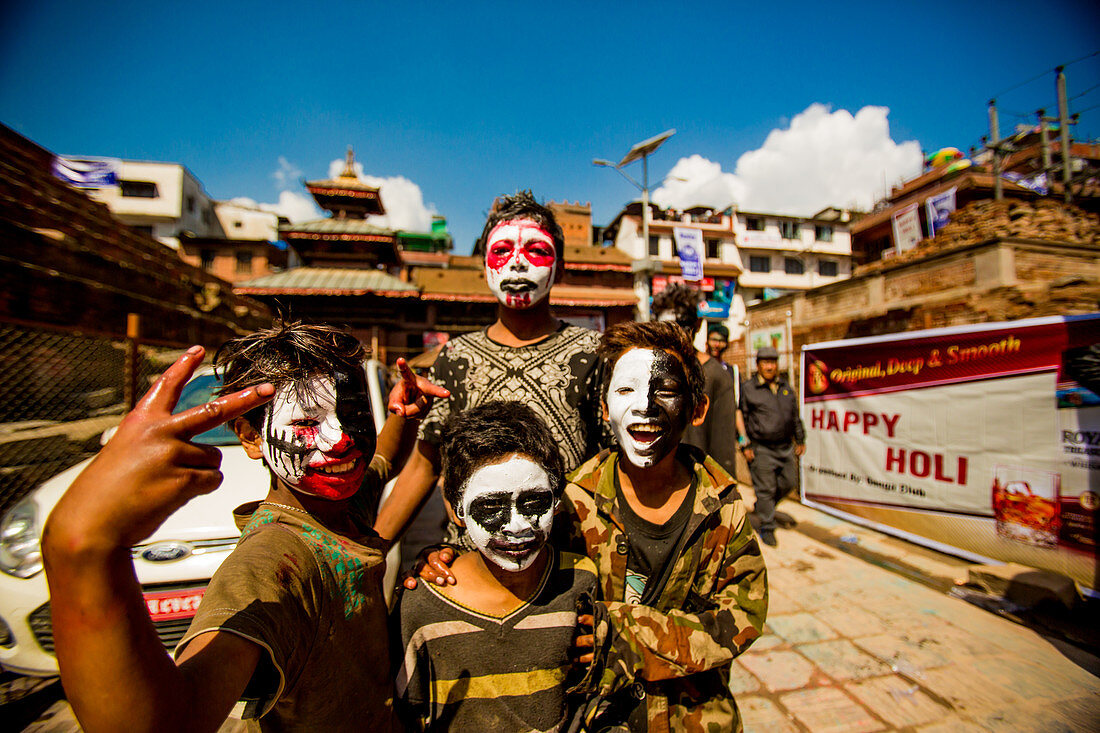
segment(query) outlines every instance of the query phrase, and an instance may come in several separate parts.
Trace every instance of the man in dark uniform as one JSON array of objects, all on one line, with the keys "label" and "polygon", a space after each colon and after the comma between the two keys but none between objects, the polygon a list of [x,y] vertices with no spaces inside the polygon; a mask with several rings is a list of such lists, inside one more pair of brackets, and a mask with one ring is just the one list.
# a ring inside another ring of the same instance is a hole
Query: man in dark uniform
[{"label": "man in dark uniform", "polygon": [[773,347],[762,347],[757,354],[757,374],[742,383],[737,413],[737,423],[740,435],[739,446],[749,465],[756,501],[754,512],[760,520],[760,537],[765,544],[777,546],[775,505],[798,485],[798,458],[805,453],[805,432],[799,413],[798,398],[794,389],[779,375],[777,350]]}]

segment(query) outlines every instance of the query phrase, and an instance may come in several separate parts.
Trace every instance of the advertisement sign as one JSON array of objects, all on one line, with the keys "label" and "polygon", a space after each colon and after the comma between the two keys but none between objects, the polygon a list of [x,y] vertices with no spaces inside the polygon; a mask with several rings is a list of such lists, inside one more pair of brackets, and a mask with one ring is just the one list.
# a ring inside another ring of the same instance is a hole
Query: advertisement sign
[{"label": "advertisement sign", "polygon": [[921,228],[918,209],[918,204],[914,203],[898,211],[893,217],[893,232],[896,252],[901,253],[913,249],[922,238]]},{"label": "advertisement sign", "polygon": [[1100,318],[1099,314],[949,328],[805,346],[802,355],[802,417],[807,431],[807,451],[802,463],[804,501],[950,552],[982,560],[1010,561],[1067,575],[1088,589],[1096,586],[1097,507],[1100,503]]},{"label": "advertisement sign", "polygon": [[787,369],[787,354],[786,329],[783,324],[771,327],[752,330],[749,334],[751,358],[754,364],[756,353],[762,348],[766,346],[774,347],[779,352],[779,368],[782,372]]},{"label": "advertisement sign", "polygon": [[703,259],[705,253],[701,230],[682,227],[675,227],[673,231],[678,256],[680,261],[682,276],[686,281],[697,282],[703,278]]},{"label": "advertisement sign", "polygon": [[724,319],[729,317],[730,309],[733,299],[736,286],[736,280],[724,279],[715,279],[712,290],[700,306],[699,311],[700,315],[709,319]]},{"label": "advertisement sign", "polygon": [[937,231],[941,229],[948,223],[950,216],[956,209],[956,186],[948,190],[930,197],[925,201],[927,219],[929,227],[929,235],[934,237]]},{"label": "advertisement sign", "polygon": [[[656,294],[660,292],[670,285],[675,284],[683,284],[687,281],[681,276],[675,275],[655,275],[652,279],[652,293]],[[716,279],[709,277],[705,277],[698,281],[691,284],[704,293],[710,294],[716,289]],[[723,281],[717,281],[719,283]]]}]

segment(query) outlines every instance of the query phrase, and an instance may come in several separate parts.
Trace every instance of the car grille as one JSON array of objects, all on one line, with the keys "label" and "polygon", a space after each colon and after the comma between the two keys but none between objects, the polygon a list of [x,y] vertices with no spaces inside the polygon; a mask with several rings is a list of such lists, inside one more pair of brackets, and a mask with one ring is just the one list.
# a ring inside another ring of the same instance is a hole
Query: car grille
[{"label": "car grille", "polygon": [[[190,540],[182,543],[191,546],[191,554],[196,555],[212,552],[228,552],[233,550],[239,540],[239,536],[232,538],[225,538],[206,540]],[[159,543],[149,543],[131,548],[131,555],[134,560],[141,559],[141,554],[146,548]]]},{"label": "car grille", "polygon": [[[46,602],[34,611],[28,618],[29,625],[37,641],[44,651],[54,654],[54,639],[51,620],[50,603]],[[183,637],[190,625],[192,618],[183,618],[153,622],[161,642],[168,651],[172,652]],[[162,591],[190,589],[203,586],[192,582],[144,586],[142,591]]]}]

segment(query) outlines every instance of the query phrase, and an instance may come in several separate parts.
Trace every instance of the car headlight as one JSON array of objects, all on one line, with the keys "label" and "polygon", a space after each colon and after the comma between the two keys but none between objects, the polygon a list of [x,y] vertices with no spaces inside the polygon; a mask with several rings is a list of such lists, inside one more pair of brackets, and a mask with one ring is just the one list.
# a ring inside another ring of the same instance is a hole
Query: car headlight
[{"label": "car headlight", "polygon": [[20,578],[29,578],[42,570],[42,559],[37,520],[37,506],[29,496],[14,507],[0,520],[0,570],[10,575]]}]

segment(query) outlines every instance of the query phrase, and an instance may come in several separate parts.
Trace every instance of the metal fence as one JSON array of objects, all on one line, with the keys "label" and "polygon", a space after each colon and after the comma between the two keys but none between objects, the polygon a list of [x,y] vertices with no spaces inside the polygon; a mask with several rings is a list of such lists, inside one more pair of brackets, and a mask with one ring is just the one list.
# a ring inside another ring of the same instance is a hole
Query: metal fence
[{"label": "metal fence", "polygon": [[37,325],[0,323],[0,511],[6,510],[43,481],[96,453],[103,431],[117,425],[132,403],[184,349],[178,346],[150,345],[137,339],[99,334],[75,334]]}]

